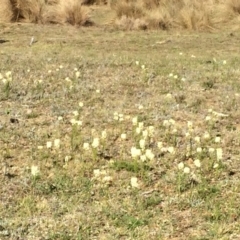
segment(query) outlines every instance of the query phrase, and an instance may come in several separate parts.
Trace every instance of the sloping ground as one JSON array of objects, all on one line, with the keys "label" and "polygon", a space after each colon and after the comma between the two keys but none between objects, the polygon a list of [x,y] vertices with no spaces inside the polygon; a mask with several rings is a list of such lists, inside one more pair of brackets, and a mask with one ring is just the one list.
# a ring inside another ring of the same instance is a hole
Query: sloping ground
[{"label": "sloping ground", "polygon": [[[213,34],[164,31],[136,31],[126,32],[98,27],[80,28],[53,25],[49,26],[25,24],[3,24],[1,28],[0,39],[7,42],[0,43],[0,178],[1,182],[0,229],[0,239],[32,239],[182,239],[239,239],[240,225],[239,198],[239,168],[240,94],[239,47],[240,33],[226,31]],[[146,139],[146,147],[153,156],[142,149],[142,155],[146,160],[133,158],[131,147],[139,148],[141,139]],[[137,116],[144,126],[139,135],[135,134],[137,126],[133,124],[132,119]],[[92,143],[99,136],[100,146],[93,148]],[[84,143],[90,143],[89,151],[83,148]],[[98,18],[105,24],[105,15]]]}]

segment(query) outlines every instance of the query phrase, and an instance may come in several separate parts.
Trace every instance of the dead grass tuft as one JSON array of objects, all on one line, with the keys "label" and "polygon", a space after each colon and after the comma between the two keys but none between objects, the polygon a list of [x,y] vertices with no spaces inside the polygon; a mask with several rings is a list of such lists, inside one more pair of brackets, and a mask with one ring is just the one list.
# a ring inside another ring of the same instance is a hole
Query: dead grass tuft
[{"label": "dead grass tuft", "polygon": [[[240,0],[229,0],[225,1],[215,0],[144,0],[126,0],[123,2],[117,2],[113,7],[118,18],[121,19],[121,23],[125,22],[127,30],[129,27],[129,23],[133,21],[132,18],[144,20],[148,28],[162,29],[166,30],[170,28],[179,28],[193,30],[211,30],[218,27],[222,24],[228,23],[230,21],[238,19],[240,12]],[[131,19],[127,21],[126,18],[122,18],[123,15]]]},{"label": "dead grass tuft", "polygon": [[122,16],[121,18],[116,21],[117,26],[121,29],[128,30],[146,30],[148,26],[147,25],[146,21],[143,19],[136,18],[138,19],[128,17],[126,16]]},{"label": "dead grass tuft", "polygon": [[39,23],[43,22],[43,14],[44,8],[46,4],[44,0],[38,0],[34,1],[30,0],[10,0],[11,5],[13,14],[13,18],[10,20],[14,21],[19,22],[17,21],[34,23]]},{"label": "dead grass tuft", "polygon": [[145,16],[145,12],[143,7],[137,2],[129,1],[126,0],[126,1],[117,2],[117,3],[113,5],[113,7],[116,12],[117,17],[121,19],[124,16],[128,17],[126,18],[131,18],[136,19],[141,18]]},{"label": "dead grass tuft", "polygon": [[10,3],[9,0],[3,0],[1,1],[0,12],[0,22],[10,22],[12,20],[13,16],[12,8]]},{"label": "dead grass tuft", "polygon": [[184,2],[184,6],[179,10],[179,14],[177,17],[176,21],[179,26],[185,29],[194,30],[200,30],[205,29],[212,28],[213,25],[211,21],[209,12],[211,8],[212,7],[203,3],[205,2],[197,1],[185,0]]},{"label": "dead grass tuft", "polygon": [[54,6],[50,7],[49,7],[45,15],[45,22],[47,23],[62,24],[70,24],[76,26],[88,26],[93,24],[90,20],[88,10],[83,6],[80,4],[82,3],[77,0],[72,0],[67,2],[63,0],[58,4]]}]

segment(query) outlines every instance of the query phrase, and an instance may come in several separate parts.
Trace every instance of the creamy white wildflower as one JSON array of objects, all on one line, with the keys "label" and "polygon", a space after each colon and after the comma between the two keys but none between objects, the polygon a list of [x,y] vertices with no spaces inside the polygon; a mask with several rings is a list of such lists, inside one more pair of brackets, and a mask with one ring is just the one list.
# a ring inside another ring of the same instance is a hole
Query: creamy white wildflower
[{"label": "creamy white wildflower", "polygon": [[144,122],[139,122],[138,125],[139,128],[142,129],[144,128]]},{"label": "creamy white wildflower", "polygon": [[46,146],[47,148],[51,148],[52,146],[52,142],[51,141],[47,141]]},{"label": "creamy white wildflower", "polygon": [[5,76],[9,79],[13,78],[12,77],[12,75],[11,71],[7,71],[9,72],[6,72]]},{"label": "creamy white wildflower", "polygon": [[217,163],[216,162],[213,166],[214,169],[219,167],[219,164]]},{"label": "creamy white wildflower", "polygon": [[150,149],[146,149],[145,154],[145,155],[149,160],[153,160],[155,156],[152,152],[152,150]]},{"label": "creamy white wildflower", "polygon": [[174,79],[178,79],[178,75],[174,75],[173,79],[174,77]]},{"label": "creamy white wildflower", "polygon": [[185,174],[189,174],[190,172],[190,168],[188,167],[184,167],[183,171]]},{"label": "creamy white wildflower", "polygon": [[100,89],[98,89],[97,88],[96,93],[100,93]]},{"label": "creamy white wildflower", "polygon": [[163,146],[163,143],[162,142],[158,142],[157,145],[160,150]]},{"label": "creamy white wildflower", "polygon": [[54,147],[58,149],[59,147],[60,149],[60,139],[55,139],[54,142]]},{"label": "creamy white wildflower", "polygon": [[3,78],[3,76],[0,72],[0,80],[4,79]]},{"label": "creamy white wildflower", "polygon": [[195,159],[197,160],[194,160],[194,165],[199,168],[201,167],[201,163],[199,159]]},{"label": "creamy white wildflower", "polygon": [[142,105],[139,105],[138,108],[140,110],[144,108]]},{"label": "creamy white wildflower", "polygon": [[100,144],[99,138],[94,138],[92,144],[93,149],[94,148],[98,148]]},{"label": "creamy white wildflower", "polygon": [[164,147],[163,147],[159,150],[162,150],[160,151],[164,153],[168,152],[168,148]]},{"label": "creamy white wildflower", "polygon": [[51,74],[52,72],[52,70],[48,70],[48,74]]},{"label": "creamy white wildflower", "polygon": [[227,63],[227,61],[225,60],[223,60],[223,65],[226,65]]},{"label": "creamy white wildflower", "polygon": [[206,116],[205,120],[208,121],[210,121],[212,119],[211,116]]},{"label": "creamy white wildflower", "polygon": [[56,71],[57,73],[59,70],[59,68],[57,68]]},{"label": "creamy white wildflower", "polygon": [[170,126],[169,120],[164,120],[163,122],[163,126],[166,127]]},{"label": "creamy white wildflower", "polygon": [[193,127],[193,122],[192,121],[188,121],[187,124],[189,129],[192,129]]},{"label": "creamy white wildflower", "polygon": [[39,150],[43,149],[43,145],[42,147],[41,145],[37,147]]},{"label": "creamy white wildflower", "polygon": [[73,115],[76,116],[80,115],[79,114],[79,113],[76,109],[74,112],[73,110]]},{"label": "creamy white wildflower", "polygon": [[132,121],[133,125],[135,125],[135,127],[138,123],[138,117],[137,116],[133,118]]},{"label": "creamy white wildflower", "polygon": [[202,148],[201,147],[197,147],[196,151],[199,153],[203,152],[202,151]]},{"label": "creamy white wildflower", "polygon": [[222,148],[217,148],[216,150],[217,160],[219,161],[223,159],[223,152]]},{"label": "creamy white wildflower", "polygon": [[173,77],[174,75],[175,74],[171,73],[170,72],[169,77]]},{"label": "creamy white wildflower", "polygon": [[203,138],[207,140],[208,139],[210,139],[210,134],[207,132],[205,132],[203,136]]},{"label": "creamy white wildflower", "polygon": [[83,149],[86,150],[86,151],[90,149],[90,147],[89,143],[85,142],[83,144]]},{"label": "creamy white wildflower", "polygon": [[107,131],[105,130],[103,130],[101,134],[101,138],[104,139],[108,138],[107,137]]},{"label": "creamy white wildflower", "polygon": [[78,78],[80,77],[81,73],[78,71],[75,72],[75,77]]},{"label": "creamy white wildflower", "polygon": [[134,63],[138,66],[139,65],[139,61],[137,61]]},{"label": "creamy white wildflower", "polygon": [[59,68],[62,69],[63,67],[63,65],[60,65]]},{"label": "creamy white wildflower", "polygon": [[178,165],[178,169],[180,170],[184,169],[184,163],[182,162],[181,161]]},{"label": "creamy white wildflower", "polygon": [[77,69],[75,66],[74,71],[78,71],[78,67]]},{"label": "creamy white wildflower", "polygon": [[39,175],[40,175],[40,171],[38,166],[34,165],[32,165],[31,168],[31,175],[35,177]]},{"label": "creamy white wildflower", "polygon": [[173,97],[171,93],[167,93],[169,94],[166,94],[166,98],[168,99],[172,99]]},{"label": "creamy white wildflower", "polygon": [[78,104],[81,109],[84,105],[83,102],[79,102],[79,104]]},{"label": "creamy white wildflower", "polygon": [[117,121],[118,121],[119,117],[117,112],[114,112],[113,116],[114,115],[113,119]]},{"label": "creamy white wildflower", "polygon": [[113,179],[111,176],[105,176],[102,178],[102,182],[105,183],[109,184],[112,183]]},{"label": "creamy white wildflower", "polygon": [[139,134],[142,132],[142,129],[138,127],[136,129],[136,133]]},{"label": "creamy white wildflower", "polygon": [[201,140],[199,136],[197,136],[194,138],[195,142],[200,143]]},{"label": "creamy white wildflower", "polygon": [[178,132],[177,128],[173,128],[175,129],[172,129],[172,134],[176,134]]},{"label": "creamy white wildflower", "polygon": [[64,160],[66,163],[70,161],[72,157],[69,155],[65,156],[65,159]]},{"label": "creamy white wildflower", "polygon": [[175,125],[175,120],[173,119],[169,119],[169,123],[172,125]]},{"label": "creamy white wildflower", "polygon": [[208,149],[209,153],[211,153],[215,152],[215,149],[214,148],[210,148]]},{"label": "creamy white wildflower", "polygon": [[215,139],[215,143],[220,143],[221,142],[221,138],[220,137],[216,137]]},{"label": "creamy white wildflower", "polygon": [[187,138],[191,136],[190,132],[186,132],[185,135]]},{"label": "creamy white wildflower", "polygon": [[82,121],[74,119],[71,119],[70,121],[72,125],[75,125],[82,126]]},{"label": "creamy white wildflower", "polygon": [[145,65],[141,65],[141,67],[144,71],[145,69]]},{"label": "creamy white wildflower", "polygon": [[140,186],[138,182],[138,181],[137,177],[131,177],[131,181],[130,182],[132,187],[135,188],[139,188]]},{"label": "creamy white wildflower", "polygon": [[155,130],[154,126],[149,126],[148,129],[149,136],[152,137],[154,135],[155,131]]},{"label": "creamy white wildflower", "polygon": [[98,178],[99,177],[101,176],[101,172],[100,169],[94,169],[93,171],[94,177]]},{"label": "creamy white wildflower", "polygon": [[131,156],[134,158],[136,158],[140,156],[141,154],[141,149],[137,149],[136,147],[132,147],[131,150]]},{"label": "creamy white wildflower", "polygon": [[121,139],[124,140],[126,140],[127,137],[126,133],[122,133],[121,135]]},{"label": "creamy white wildflower", "polygon": [[187,80],[185,79],[187,78],[183,77],[182,76],[181,81],[185,82]]},{"label": "creamy white wildflower", "polygon": [[167,151],[172,154],[176,152],[175,151],[174,147],[171,146],[167,148]]},{"label": "creamy white wildflower", "polygon": [[144,162],[148,159],[147,158],[145,154],[140,156],[140,160],[143,162]]},{"label": "creamy white wildflower", "polygon": [[183,54],[184,53],[180,52],[179,55],[182,56]]},{"label": "creamy white wildflower", "polygon": [[146,139],[147,138],[149,134],[147,129],[142,131],[142,136]]},{"label": "creamy white wildflower", "polygon": [[122,114],[120,114],[118,115],[120,123],[122,121],[124,121],[124,115]]},{"label": "creamy white wildflower", "polygon": [[9,81],[5,78],[3,78],[2,81],[3,84],[7,84],[8,82]]},{"label": "creamy white wildflower", "polygon": [[145,149],[146,142],[145,139],[141,139],[139,142],[139,145],[141,149]]}]

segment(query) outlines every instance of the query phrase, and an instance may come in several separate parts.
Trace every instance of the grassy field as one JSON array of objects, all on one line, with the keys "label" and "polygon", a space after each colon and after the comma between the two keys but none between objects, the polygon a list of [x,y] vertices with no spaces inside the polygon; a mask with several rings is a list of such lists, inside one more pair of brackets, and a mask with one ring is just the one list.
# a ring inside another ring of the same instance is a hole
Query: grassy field
[{"label": "grassy field", "polygon": [[1,188],[0,223],[0,239],[35,239],[84,239],[128,239],[199,240],[240,239],[240,183],[239,178],[240,108],[239,32],[224,31],[216,33],[205,33],[177,31],[123,31],[102,27],[78,28],[64,26],[17,24],[0,24],[1,40],[6,40],[0,44],[0,167]]}]

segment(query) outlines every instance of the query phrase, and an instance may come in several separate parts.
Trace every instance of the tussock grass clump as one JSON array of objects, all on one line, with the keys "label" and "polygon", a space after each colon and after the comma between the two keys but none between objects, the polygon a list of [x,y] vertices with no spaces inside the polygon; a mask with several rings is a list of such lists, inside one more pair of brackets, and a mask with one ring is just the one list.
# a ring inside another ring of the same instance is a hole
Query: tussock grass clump
[{"label": "tussock grass clump", "polygon": [[0,22],[10,22],[12,20],[13,16],[12,8],[10,3],[9,0],[1,0],[0,13]]},{"label": "tussock grass clump", "polygon": [[[195,30],[200,30],[211,29],[220,27],[224,23],[229,23],[230,21],[238,19],[240,12],[240,1],[236,0],[221,1],[215,0],[202,0],[200,1],[194,0],[127,0],[123,2],[121,1],[116,2],[112,7],[116,11],[116,15],[120,20],[124,16],[131,19],[127,21],[125,18],[126,25],[126,29],[129,29],[129,22],[134,22],[134,19],[140,19],[146,23],[147,28],[161,29],[165,30],[172,28]],[[120,24],[118,20],[116,24]],[[124,21],[120,21],[121,25]]]},{"label": "tussock grass clump", "polygon": [[45,15],[45,22],[47,23],[70,24],[76,26],[88,26],[93,24],[90,20],[87,8],[86,8],[77,0],[72,0],[67,2],[63,1],[60,1],[60,3],[54,6],[48,8],[48,9]]},{"label": "tussock grass clump", "polygon": [[43,21],[43,14],[44,8],[46,4],[44,0],[39,0],[35,1],[29,0],[10,0],[13,16],[12,21],[19,22],[17,21],[25,22],[38,23]]},{"label": "tussock grass clump", "polygon": [[91,25],[92,23],[89,18],[88,12],[86,7],[82,6],[82,2],[77,0],[64,1],[64,0],[11,0],[3,0],[0,9],[0,21],[5,22],[18,22],[41,23],[47,23],[70,24],[76,26]]}]

